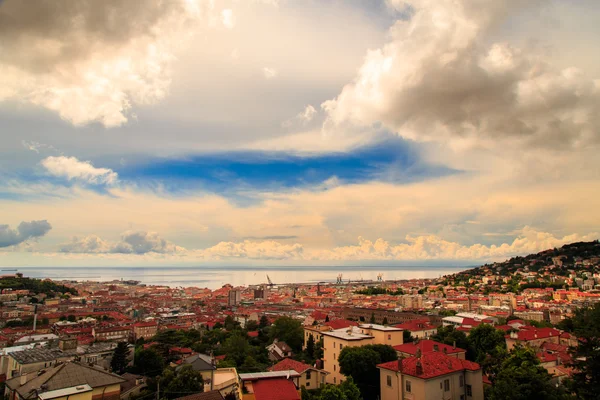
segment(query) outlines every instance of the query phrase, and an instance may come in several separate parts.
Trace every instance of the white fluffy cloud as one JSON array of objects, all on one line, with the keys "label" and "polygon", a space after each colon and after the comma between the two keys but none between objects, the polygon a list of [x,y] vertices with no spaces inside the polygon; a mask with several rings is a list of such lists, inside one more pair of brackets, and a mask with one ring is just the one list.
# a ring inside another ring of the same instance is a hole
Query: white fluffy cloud
[{"label": "white fluffy cloud", "polygon": [[0,45],[0,51],[3,55],[0,65],[0,100],[14,100],[28,102],[55,111],[64,119],[76,125],[97,121],[108,127],[123,125],[130,117],[130,110],[134,104],[150,104],[162,99],[167,93],[171,79],[170,67],[174,57],[174,51],[185,39],[204,14],[211,10],[211,2],[203,0],[153,2],[112,0],[99,2],[92,0],[37,1],[35,5],[17,0],[6,0],[0,8],[0,34],[4,39]]},{"label": "white fluffy cloud", "polygon": [[317,110],[311,105],[307,105],[303,111],[297,114],[294,118],[284,121],[282,124],[283,127],[286,128],[293,126],[295,124],[306,125],[313,120],[316,114],[317,114]]},{"label": "white fluffy cloud", "polygon": [[278,73],[279,72],[275,69],[271,67],[263,67],[262,71],[265,78],[268,79],[272,79],[276,77]]},{"label": "white fluffy cloud", "polygon": [[47,234],[53,227],[45,220],[38,220],[40,221],[21,222],[16,229],[12,229],[7,225],[0,224],[0,248],[18,245],[31,239],[37,239]]},{"label": "white fluffy cloud", "polygon": [[500,260],[517,255],[524,255],[541,251],[551,248],[558,247],[570,242],[597,240],[600,234],[596,233],[585,235],[574,234],[561,237],[556,237],[550,233],[539,231],[526,226],[519,233],[518,237],[511,242],[488,246],[480,244],[466,246],[459,243],[445,240],[436,235],[418,236],[414,237],[409,235],[405,237],[406,243],[394,245],[383,239],[378,239],[374,242],[360,237],[358,245],[339,247],[329,251],[315,253],[315,259],[352,260],[485,260]]},{"label": "white fluffy cloud", "polygon": [[265,260],[274,259],[301,259],[304,251],[302,244],[283,244],[277,241],[272,240],[260,241],[251,241],[247,240],[242,242],[221,242],[214,246],[200,251],[204,258],[217,260],[230,258],[239,259],[261,259]]},{"label": "white fluffy cloud", "polygon": [[[391,39],[384,47],[369,52],[354,82],[345,86],[337,97],[321,104],[329,116],[323,128],[331,131],[347,124],[367,126],[380,122],[407,138],[419,140],[449,138],[485,140],[494,139],[494,147],[503,139],[516,140],[536,147],[567,148],[581,148],[599,140],[600,122],[597,111],[600,106],[600,80],[591,80],[578,68],[557,68],[537,49],[518,49],[503,41],[488,44],[495,39],[490,32],[521,8],[541,6],[544,2],[533,2],[486,0],[408,0],[414,12],[410,20],[398,20],[390,30]],[[404,9],[407,2],[400,0],[390,0],[391,5]]]},{"label": "white fluffy cloud", "polygon": [[118,174],[112,170],[107,168],[99,168],[95,167],[88,161],[79,161],[76,157],[54,156],[50,156],[41,161],[42,166],[46,169],[48,173],[54,176],[90,184],[113,184],[117,182],[118,178]]},{"label": "white fluffy cloud", "polygon": [[134,231],[128,231],[123,233],[120,241],[113,243],[106,241],[95,235],[90,235],[82,238],[74,237],[71,241],[60,246],[60,251],[64,253],[88,253],[101,254],[105,253],[124,254],[143,254],[150,253],[171,254],[185,252],[184,248],[176,245],[160,237],[156,232]]}]

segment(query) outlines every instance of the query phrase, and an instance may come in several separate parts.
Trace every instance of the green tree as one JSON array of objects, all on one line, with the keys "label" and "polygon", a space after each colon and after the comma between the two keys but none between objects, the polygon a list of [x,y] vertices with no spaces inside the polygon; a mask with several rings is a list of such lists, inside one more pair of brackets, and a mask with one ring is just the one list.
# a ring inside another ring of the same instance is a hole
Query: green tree
[{"label": "green tree", "polygon": [[468,355],[470,360],[480,363],[482,363],[487,357],[489,355],[495,358],[495,355],[505,350],[506,344],[504,336],[504,332],[497,329],[493,326],[488,324],[480,324],[480,325],[472,329],[467,339],[468,345]]},{"label": "green tree", "polygon": [[388,325],[388,321],[387,317],[384,317],[382,323],[382,325]]},{"label": "green tree", "polygon": [[284,316],[278,318],[271,327],[270,334],[271,340],[277,339],[286,343],[291,347],[294,352],[300,352],[303,344],[304,333],[302,325],[300,321],[290,317]]},{"label": "green tree", "polygon": [[43,317],[45,318],[42,318],[42,325],[49,325],[49,319],[47,317]]},{"label": "green tree", "polygon": [[73,315],[68,315],[67,320],[70,322],[76,322],[76,317]]},{"label": "green tree", "polygon": [[568,322],[560,324],[575,334],[579,339],[579,344],[574,353],[574,365],[577,372],[573,375],[573,388],[580,399],[589,399],[596,398],[600,392],[600,303],[596,303],[593,307],[577,309],[574,314],[573,318]]},{"label": "green tree", "polygon": [[413,342],[414,338],[412,336],[411,332],[407,330],[404,330],[403,333],[403,343],[408,343]]},{"label": "green tree", "polygon": [[347,377],[347,379],[339,385],[339,389],[340,388],[344,395],[346,400],[362,400],[361,392],[358,387],[354,382],[352,377]]},{"label": "green tree", "polygon": [[245,325],[245,329],[248,331],[255,331],[259,329],[259,325],[256,321],[250,320],[248,320]]},{"label": "green tree", "polygon": [[174,373],[171,369],[167,369],[161,378],[161,388],[164,388],[161,394],[168,399],[172,399],[182,397],[189,394],[202,392],[204,384],[203,379],[200,373],[193,370],[192,365],[186,365]]},{"label": "green tree", "polygon": [[533,350],[529,348],[521,347],[516,347],[511,352],[507,359],[503,362],[491,388],[488,393],[490,400],[527,400],[531,399],[542,400],[558,400],[564,398],[564,392],[555,386],[551,381],[551,377],[548,373],[540,364]]},{"label": "green tree", "polygon": [[259,321],[259,328],[262,329],[267,328],[265,327],[269,326],[269,321],[267,316],[266,315],[262,315]]},{"label": "green tree", "polygon": [[341,373],[352,378],[360,390],[366,400],[376,399],[380,393],[379,371],[376,366],[381,363],[395,360],[397,357],[395,350],[390,346],[384,345],[368,345],[357,347],[345,347],[341,352],[338,359]]},{"label": "green tree", "polygon": [[313,334],[311,333],[308,338],[305,351],[311,358],[314,357],[315,347],[315,342]]},{"label": "green tree", "polygon": [[438,327],[436,334],[431,337],[431,339],[448,345],[455,345],[459,348],[467,350],[469,345],[466,335],[462,332],[456,330],[454,326],[451,325],[446,327],[442,326]]},{"label": "green tree", "polygon": [[374,312],[372,312],[369,322],[372,324],[375,324],[376,322],[376,320]]},{"label": "green tree", "polygon": [[147,376],[155,376],[161,374],[164,368],[164,359],[155,349],[149,348],[151,349],[143,349],[136,352],[135,359],[135,369],[141,374]]},{"label": "green tree", "polygon": [[127,359],[129,352],[128,346],[126,342],[119,342],[113,353],[111,361],[111,369],[114,373],[118,374],[122,374],[124,373],[128,363]]},{"label": "green tree", "polygon": [[320,359],[322,359],[324,356],[323,343],[323,339],[321,338],[320,340],[316,342],[314,351],[313,356],[315,360]]},{"label": "green tree", "polygon": [[223,344],[223,351],[227,359],[233,360],[237,366],[241,366],[250,350],[250,346],[246,337],[242,335],[239,331],[234,331],[229,338],[227,338]]},{"label": "green tree", "polygon": [[258,363],[257,362],[252,356],[248,355],[249,356],[246,356],[242,364],[239,366],[238,371],[241,373],[246,373],[259,372],[263,370],[263,366]]}]

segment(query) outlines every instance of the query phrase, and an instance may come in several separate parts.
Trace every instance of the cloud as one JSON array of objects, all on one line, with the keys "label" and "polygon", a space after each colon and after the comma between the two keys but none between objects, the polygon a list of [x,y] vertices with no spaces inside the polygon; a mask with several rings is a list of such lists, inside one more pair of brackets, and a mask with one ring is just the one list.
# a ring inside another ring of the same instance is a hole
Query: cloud
[{"label": "cloud", "polygon": [[481,244],[476,244],[469,246],[446,240],[436,235],[406,236],[406,243],[394,245],[381,238],[373,241],[359,237],[358,245],[337,247],[332,250],[313,253],[312,257],[319,260],[338,260],[342,261],[357,260],[461,260],[469,261],[474,260],[499,260],[518,255],[525,255],[564,245],[571,242],[597,240],[600,236],[599,232],[586,235],[573,234],[562,237],[556,237],[550,233],[539,231],[530,227],[524,227],[512,243],[505,243],[488,246]]},{"label": "cloud", "polygon": [[[325,131],[340,130],[348,125],[369,126],[381,121],[389,128],[408,138],[427,141],[443,139],[460,140],[470,139],[482,144],[488,141],[497,147],[498,140],[513,141],[533,147],[556,148],[582,148],[591,143],[599,143],[600,119],[596,111],[600,105],[600,80],[592,80],[576,67],[560,68],[553,65],[540,48],[521,49],[506,42],[495,40],[494,29],[503,24],[519,9],[541,6],[543,2],[451,0],[414,0],[409,2],[413,13],[410,20],[398,20],[390,30],[391,40],[383,47],[369,52],[354,82],[345,86],[337,97],[321,104],[328,116],[324,126]],[[405,10],[406,1],[390,0],[400,10]]]},{"label": "cloud", "polygon": [[271,79],[276,77],[278,73],[279,72],[275,69],[273,68],[265,67],[262,69],[264,77],[267,79]]},{"label": "cloud", "polygon": [[35,104],[57,112],[61,117],[75,125],[81,125],[96,121],[108,127],[122,125],[129,119],[132,106],[154,103],[166,96],[171,79],[170,67],[174,56],[174,50],[188,37],[193,25],[212,7],[210,1],[171,1],[157,2],[108,0],[99,2],[92,0],[36,1],[35,6],[18,0],[5,0],[0,8],[0,35],[3,39],[0,48],[3,55],[0,65],[0,100],[15,100]]},{"label": "cloud", "polygon": [[223,9],[221,13],[221,19],[224,26],[228,29],[233,29],[235,26],[235,17],[232,9]]},{"label": "cloud", "polygon": [[30,141],[22,140],[21,143],[25,148],[29,150],[39,154],[42,151],[48,150],[49,151],[56,151],[56,149],[54,146],[45,144],[35,141]]},{"label": "cloud", "polygon": [[298,259],[302,258],[304,247],[300,244],[283,244],[274,240],[256,241],[246,240],[242,242],[221,242],[214,246],[200,251],[200,253],[205,258],[218,260],[231,258],[268,260],[273,259],[277,260]]},{"label": "cloud", "polygon": [[299,123],[302,125],[306,125],[311,122],[317,113],[317,110],[311,105],[307,105],[304,110],[291,119],[287,120],[282,123],[282,127],[287,128],[292,126],[297,123]]},{"label": "cloud", "polygon": [[20,244],[30,239],[36,239],[42,237],[52,229],[52,226],[45,220],[37,220],[39,221],[21,222],[16,229],[10,229],[9,225],[0,225],[0,247],[7,247]]},{"label": "cloud", "polygon": [[107,168],[96,168],[88,161],[80,161],[75,157],[55,156],[50,156],[41,161],[42,166],[53,176],[64,178],[90,184],[105,184],[109,185],[117,183],[118,178],[118,174],[112,170]]},{"label": "cloud", "polygon": [[136,231],[128,231],[123,233],[119,242],[111,243],[102,239],[96,235],[91,235],[81,238],[73,237],[71,241],[60,246],[60,251],[64,253],[84,253],[103,254],[107,253],[120,254],[143,254],[152,253],[171,254],[185,252],[184,248],[176,245],[160,237],[156,232]]}]

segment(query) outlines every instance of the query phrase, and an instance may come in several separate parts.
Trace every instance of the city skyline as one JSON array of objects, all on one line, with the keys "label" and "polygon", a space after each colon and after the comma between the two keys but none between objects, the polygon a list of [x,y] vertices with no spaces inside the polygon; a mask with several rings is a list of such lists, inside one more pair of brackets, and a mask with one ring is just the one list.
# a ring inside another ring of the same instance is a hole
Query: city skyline
[{"label": "city skyline", "polygon": [[595,55],[600,6],[597,2],[461,0],[322,1],[295,2],[290,0],[145,2],[39,1],[43,14],[16,0],[5,0],[0,5],[0,95],[0,258],[6,266],[233,265],[444,265],[473,265],[533,253],[572,242],[598,239],[599,158],[600,62]]}]

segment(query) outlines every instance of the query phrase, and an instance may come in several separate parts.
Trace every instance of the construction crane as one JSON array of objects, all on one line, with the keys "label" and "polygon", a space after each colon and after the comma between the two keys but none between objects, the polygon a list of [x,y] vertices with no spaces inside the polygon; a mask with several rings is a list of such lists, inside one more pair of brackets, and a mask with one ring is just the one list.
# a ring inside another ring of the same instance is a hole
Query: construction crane
[{"label": "construction crane", "polygon": [[336,283],[341,284],[342,282],[343,275],[341,273],[337,276],[337,280]]},{"label": "construction crane", "polygon": [[268,286],[273,287],[274,285],[274,283],[273,283],[268,275],[266,275],[266,277],[268,282]]}]

